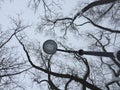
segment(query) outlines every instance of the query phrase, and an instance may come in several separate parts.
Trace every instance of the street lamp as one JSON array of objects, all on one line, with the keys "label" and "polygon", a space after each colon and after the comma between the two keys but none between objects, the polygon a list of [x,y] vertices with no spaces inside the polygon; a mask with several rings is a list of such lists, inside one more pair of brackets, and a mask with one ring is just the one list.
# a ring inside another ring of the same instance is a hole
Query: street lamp
[{"label": "street lamp", "polygon": [[44,42],[43,47],[44,52],[48,54],[52,54],[51,55],[56,53],[56,51],[66,52],[69,53],[73,53],[81,55],[88,55],[101,56],[113,58],[117,58],[120,62],[120,50],[118,51],[116,52],[118,53],[110,52],[101,52],[89,51],[85,51],[81,49],[77,51],[67,50],[58,49],[57,44],[54,40],[48,40]]},{"label": "street lamp", "polygon": [[54,54],[57,50],[57,45],[55,41],[51,40],[48,40],[44,42],[43,47],[44,52],[46,52],[48,54]]}]

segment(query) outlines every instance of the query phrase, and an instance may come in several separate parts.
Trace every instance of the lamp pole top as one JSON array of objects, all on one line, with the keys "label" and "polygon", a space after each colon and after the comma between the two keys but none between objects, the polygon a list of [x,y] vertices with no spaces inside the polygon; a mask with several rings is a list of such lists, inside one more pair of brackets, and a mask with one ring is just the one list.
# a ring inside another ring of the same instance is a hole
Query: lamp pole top
[{"label": "lamp pole top", "polygon": [[57,50],[57,43],[53,40],[48,40],[44,42],[43,47],[44,52],[48,54],[54,54]]},{"label": "lamp pole top", "polygon": [[101,52],[89,51],[85,51],[81,50],[77,51],[66,50],[58,49],[57,44],[55,41],[50,39],[51,40],[46,40],[43,45],[43,51],[48,54],[52,54],[51,55],[56,53],[56,51],[58,51],[70,53],[76,53],[74,54],[78,53],[80,55],[84,55],[82,54],[88,55],[101,56],[107,57],[111,57],[116,58],[120,61],[120,50],[118,51],[116,52],[118,53],[110,52]]}]

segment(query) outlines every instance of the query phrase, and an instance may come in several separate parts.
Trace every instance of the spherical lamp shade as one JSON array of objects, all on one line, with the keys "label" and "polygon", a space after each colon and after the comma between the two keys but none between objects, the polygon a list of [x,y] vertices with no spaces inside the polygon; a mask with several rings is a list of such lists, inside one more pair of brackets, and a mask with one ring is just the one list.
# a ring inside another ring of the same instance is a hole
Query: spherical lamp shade
[{"label": "spherical lamp shade", "polygon": [[53,40],[48,40],[44,42],[43,47],[44,52],[48,54],[54,54],[57,50],[57,45],[55,41]]},{"label": "spherical lamp shade", "polygon": [[116,54],[117,59],[120,61],[120,49]]}]

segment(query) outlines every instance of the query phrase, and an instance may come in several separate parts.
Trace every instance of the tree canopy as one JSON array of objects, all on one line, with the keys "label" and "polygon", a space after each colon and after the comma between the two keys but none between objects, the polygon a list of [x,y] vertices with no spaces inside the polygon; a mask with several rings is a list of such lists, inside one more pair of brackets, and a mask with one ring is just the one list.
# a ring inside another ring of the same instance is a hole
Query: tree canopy
[{"label": "tree canopy", "polygon": [[[16,77],[22,73],[24,75],[28,75],[31,79],[31,83],[35,83],[41,88],[48,90],[89,90],[87,89],[94,90],[120,90],[120,61],[114,57],[90,56],[85,55],[81,55],[74,53],[69,53],[57,52],[53,55],[49,55],[43,52],[42,46],[45,39],[54,39],[57,43],[59,48],[66,50],[79,50],[81,49],[89,51],[108,52],[117,52],[120,48],[120,39],[119,41],[120,35],[120,0],[90,0],[92,1],[87,0],[83,1],[75,0],[76,4],[73,9],[70,0],[67,7],[67,5],[65,6],[73,11],[71,11],[66,14],[64,7],[67,1],[61,0],[30,0],[27,2],[28,8],[33,9],[33,13],[39,15],[37,24],[35,28],[28,24],[23,24],[23,20],[18,16],[18,18],[10,18],[14,26],[13,28],[6,31],[0,30],[0,57],[1,55],[0,64],[0,87],[5,88],[8,84],[8,88],[22,88],[23,90],[27,90],[22,86],[18,84]],[[14,39],[18,45],[17,46],[20,50],[16,51],[16,46],[8,46],[12,43],[12,39]],[[30,32],[27,28],[32,28],[36,34],[40,33],[38,36],[34,34],[30,35],[26,33]],[[34,39],[34,37],[37,37],[40,36],[39,38],[45,38],[44,40],[40,39]],[[13,84],[15,86],[9,86]],[[33,39],[31,41],[30,37]]]}]

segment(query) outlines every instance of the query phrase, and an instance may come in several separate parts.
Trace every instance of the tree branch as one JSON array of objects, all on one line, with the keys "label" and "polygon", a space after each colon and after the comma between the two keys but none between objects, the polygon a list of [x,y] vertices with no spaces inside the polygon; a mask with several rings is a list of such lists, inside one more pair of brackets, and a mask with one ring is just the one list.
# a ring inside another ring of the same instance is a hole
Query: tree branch
[{"label": "tree branch", "polygon": [[88,20],[89,20],[92,25],[105,31],[108,31],[114,33],[120,33],[120,30],[113,30],[109,28],[104,27],[96,24],[89,18],[83,15],[83,17],[84,17]]},{"label": "tree branch", "polygon": [[71,78],[66,84],[65,86],[65,90],[69,90],[67,88],[69,84],[72,80]]},{"label": "tree branch", "polygon": [[79,78],[79,77],[67,74],[62,74],[50,71],[44,69],[40,67],[35,65],[36,64],[32,64],[34,63],[32,62],[27,50],[26,49],[24,45],[17,37],[16,35],[16,37],[17,39],[22,46],[25,53],[28,59],[28,60],[33,67],[43,72],[48,74],[48,73],[54,76],[64,78],[68,78],[80,83],[93,90],[102,90],[96,86],[89,83],[81,78]]},{"label": "tree branch", "polygon": [[84,7],[81,11],[76,14],[75,15],[72,22],[79,16],[83,15],[83,13],[84,13],[90,9],[91,8],[92,8],[96,6],[103,5],[115,2],[118,0],[98,0],[96,1],[95,1],[91,3]]},{"label": "tree branch", "polygon": [[32,68],[31,66],[30,68],[23,70],[19,72],[10,74],[0,75],[0,78],[5,77],[12,76],[23,73],[24,72]]},{"label": "tree branch", "polygon": [[[90,68],[88,63],[86,59],[84,57],[83,60],[84,64],[85,62],[86,68],[87,69],[85,75],[84,74],[83,78],[86,82],[88,75],[89,77],[90,72]],[[84,84],[82,87],[82,90],[86,90],[86,86]]]},{"label": "tree branch", "polygon": [[82,13],[83,13],[90,9],[91,8],[95,7],[96,6],[107,4],[112,3],[118,1],[116,0],[98,0],[96,1],[95,1],[89,4],[85,7],[82,9]]}]

